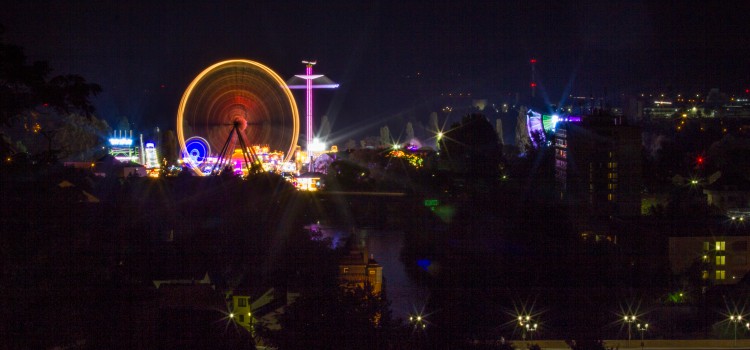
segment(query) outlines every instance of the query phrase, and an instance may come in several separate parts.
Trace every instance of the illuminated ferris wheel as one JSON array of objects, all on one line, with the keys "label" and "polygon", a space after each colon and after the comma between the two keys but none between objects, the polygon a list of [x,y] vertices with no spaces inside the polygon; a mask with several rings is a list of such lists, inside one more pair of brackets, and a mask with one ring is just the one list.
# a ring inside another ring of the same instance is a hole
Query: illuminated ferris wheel
[{"label": "illuminated ferris wheel", "polygon": [[207,68],[192,81],[184,93],[177,112],[177,134],[184,160],[197,175],[216,174],[235,161],[250,173],[262,170],[259,157],[255,150],[257,145],[283,154],[283,163],[287,163],[294,155],[299,132],[299,116],[295,100],[284,82],[274,71],[257,62],[241,59],[235,59],[219,62]]}]

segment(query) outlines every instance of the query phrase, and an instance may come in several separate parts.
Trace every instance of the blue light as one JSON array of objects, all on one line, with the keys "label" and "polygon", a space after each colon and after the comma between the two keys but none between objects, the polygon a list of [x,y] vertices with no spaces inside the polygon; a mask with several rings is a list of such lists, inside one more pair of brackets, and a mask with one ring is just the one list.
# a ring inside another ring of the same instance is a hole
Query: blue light
[{"label": "blue light", "polygon": [[431,261],[428,259],[420,259],[417,261],[417,265],[427,272],[428,269],[430,265],[431,267]]},{"label": "blue light", "polygon": [[110,138],[109,141],[112,146],[131,146],[133,142],[133,140],[132,139],[124,138]]},{"label": "blue light", "polygon": [[209,155],[210,149],[208,142],[204,139],[199,137],[192,137],[185,141],[185,157],[189,162],[196,163],[200,163],[204,162]]}]

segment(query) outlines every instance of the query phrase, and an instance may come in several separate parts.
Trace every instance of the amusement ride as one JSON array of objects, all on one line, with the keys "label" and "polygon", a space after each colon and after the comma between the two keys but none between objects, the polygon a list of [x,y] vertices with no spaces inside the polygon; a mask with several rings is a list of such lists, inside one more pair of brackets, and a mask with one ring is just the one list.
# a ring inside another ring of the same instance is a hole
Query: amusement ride
[{"label": "amusement ride", "polygon": [[195,174],[201,176],[214,175],[229,171],[246,175],[263,171],[292,172],[297,168],[293,160],[299,135],[299,115],[297,105],[287,85],[273,70],[260,63],[243,59],[232,59],[215,63],[197,75],[184,92],[177,113],[177,134],[184,164]]}]

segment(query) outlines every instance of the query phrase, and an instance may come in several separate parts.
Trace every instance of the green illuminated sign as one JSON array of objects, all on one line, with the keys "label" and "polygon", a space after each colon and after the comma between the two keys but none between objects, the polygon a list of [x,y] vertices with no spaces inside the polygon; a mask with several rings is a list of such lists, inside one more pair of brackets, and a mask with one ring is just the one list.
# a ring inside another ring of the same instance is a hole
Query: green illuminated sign
[{"label": "green illuminated sign", "polygon": [[424,206],[427,207],[434,207],[439,205],[439,201],[436,199],[425,199],[424,202]]}]

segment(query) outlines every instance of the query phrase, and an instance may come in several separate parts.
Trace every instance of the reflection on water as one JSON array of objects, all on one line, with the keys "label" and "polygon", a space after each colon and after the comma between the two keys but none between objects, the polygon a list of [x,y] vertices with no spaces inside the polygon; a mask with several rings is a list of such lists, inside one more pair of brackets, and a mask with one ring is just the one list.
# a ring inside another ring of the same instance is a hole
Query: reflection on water
[{"label": "reflection on water", "polygon": [[[370,229],[343,229],[316,224],[312,224],[306,227],[309,231],[319,233],[321,238],[330,238],[335,248],[344,246],[349,238],[358,240],[357,244],[366,246],[367,250],[383,268],[385,290],[388,298],[391,302],[391,307],[394,318],[408,319],[409,314],[421,313],[427,301],[428,293],[426,288],[419,286],[408,277],[405,267],[399,258],[403,243],[404,232],[398,231],[390,231]],[[357,233],[353,238],[352,232]]]}]

